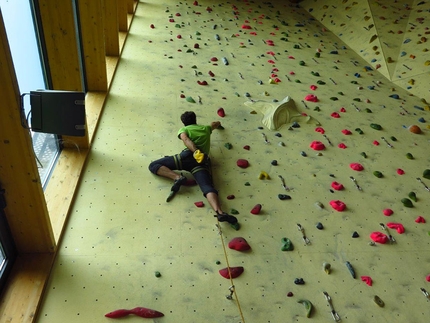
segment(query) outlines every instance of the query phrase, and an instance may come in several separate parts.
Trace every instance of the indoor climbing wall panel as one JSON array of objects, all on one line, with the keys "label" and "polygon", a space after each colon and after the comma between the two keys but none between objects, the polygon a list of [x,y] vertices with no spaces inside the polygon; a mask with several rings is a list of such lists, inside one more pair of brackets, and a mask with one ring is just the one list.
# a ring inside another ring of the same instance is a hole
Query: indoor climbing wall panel
[{"label": "indoor climbing wall panel", "polygon": [[380,1],[347,1],[343,0],[335,1],[319,1],[305,0],[301,4],[307,11],[363,58],[374,68],[390,80],[417,96],[424,93],[424,98],[428,100],[428,92],[429,88],[427,80],[430,74],[429,47],[428,39],[430,34],[430,26],[427,18],[430,8],[430,3],[426,1],[413,0],[401,1],[392,1],[388,0]]},{"label": "indoor climbing wall panel", "polygon": [[[106,314],[119,309],[147,308],[163,313],[163,317],[145,320],[156,322],[306,322],[311,302],[310,319],[315,322],[328,322],[337,317],[345,322],[425,322],[430,315],[429,303],[430,199],[429,108],[421,99],[389,81],[362,57],[314,18],[308,10],[286,1],[195,1],[152,0],[139,3],[98,129],[37,319],[37,323],[58,322],[110,322]],[[213,211],[187,172],[188,184],[182,187],[171,202],[166,202],[172,182],[148,172],[150,161],[180,152],[184,146],[177,137],[181,114],[188,110],[196,111],[199,124],[221,121],[224,129],[212,133],[212,170],[224,211],[237,215],[240,230],[216,221]],[[141,322],[138,312],[121,311],[114,314],[128,314],[127,322]],[[226,268],[239,275],[232,280],[224,278],[219,272]],[[246,241],[251,248],[246,251],[235,250]],[[331,297],[332,312],[326,297]]]}]

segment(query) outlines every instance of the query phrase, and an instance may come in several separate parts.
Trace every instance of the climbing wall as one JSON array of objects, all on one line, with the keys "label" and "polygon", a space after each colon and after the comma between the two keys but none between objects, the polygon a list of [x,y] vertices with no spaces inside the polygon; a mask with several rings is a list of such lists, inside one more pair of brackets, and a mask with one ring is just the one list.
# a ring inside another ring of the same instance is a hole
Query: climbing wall
[{"label": "climbing wall", "polygon": [[[345,322],[425,322],[429,316],[429,298],[430,204],[429,107],[420,99],[426,94],[414,96],[401,86],[387,81],[388,66],[377,70],[360,52],[322,24],[314,11],[286,1],[198,1],[151,0],[139,3],[82,180],[36,322],[110,322],[105,314],[120,309],[147,308],[162,312],[165,316],[147,321],[157,322],[306,322],[309,301],[312,305],[311,318],[314,322],[327,322],[337,317]],[[225,129],[213,132],[211,154],[214,179],[224,210],[236,214],[241,226],[238,231],[224,223],[218,223],[197,185],[183,186],[171,202],[165,202],[173,182],[151,174],[147,167],[150,162],[163,156],[177,153],[184,147],[176,135],[180,126],[180,114],[193,109],[202,125],[218,119]],[[229,245],[236,237],[246,241],[252,249],[245,251],[232,250]],[[244,272],[232,280],[223,277],[219,271],[226,268],[235,273],[242,266]],[[141,322],[142,318],[130,313],[127,322]],[[369,10],[369,25],[377,21]],[[281,105],[287,96],[290,100],[287,108]],[[332,314],[326,296],[331,297]]]},{"label": "climbing wall", "polygon": [[346,0],[330,1],[317,1],[305,0],[300,4],[304,8],[328,29],[332,32],[388,79],[412,93],[429,101],[429,88],[427,80],[430,74],[429,45],[428,41],[430,33],[427,16],[430,9],[430,2],[415,0],[397,1],[384,0],[376,1],[350,1]]}]

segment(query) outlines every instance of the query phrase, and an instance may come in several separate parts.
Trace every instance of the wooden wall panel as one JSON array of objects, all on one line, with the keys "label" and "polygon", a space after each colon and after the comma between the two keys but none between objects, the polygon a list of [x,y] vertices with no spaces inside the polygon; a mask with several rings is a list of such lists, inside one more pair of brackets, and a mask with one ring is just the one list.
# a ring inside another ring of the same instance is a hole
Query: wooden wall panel
[{"label": "wooden wall panel", "polygon": [[79,63],[79,56],[73,10],[72,1],[39,0],[39,9],[41,17],[46,46],[50,72],[53,83],[53,89],[60,90],[66,90],[83,91],[83,86],[81,79],[81,67]]},{"label": "wooden wall panel", "polygon": [[127,0],[127,12],[128,14],[132,14],[134,11],[134,0]]},{"label": "wooden wall panel", "polygon": [[36,163],[29,131],[21,126],[20,113],[20,94],[2,17],[0,12],[0,80],[2,97],[0,109],[0,182],[6,192],[5,196],[7,204],[5,211],[19,253],[48,252],[53,252],[55,248],[55,243]]},{"label": "wooden wall panel", "polygon": [[118,20],[118,9],[117,0],[103,0],[104,25],[105,51],[107,56],[119,56],[120,52],[119,45],[119,39],[118,35],[119,31]]},{"label": "wooden wall panel", "polygon": [[127,7],[127,1],[129,0],[117,0],[118,2],[118,15],[119,31],[123,31],[124,32],[128,30],[128,26]]},{"label": "wooden wall panel", "polygon": [[78,0],[79,6],[79,18],[80,22],[83,51],[83,57],[84,59],[87,91],[107,91],[107,80],[104,37],[104,30],[102,4],[102,0]]}]

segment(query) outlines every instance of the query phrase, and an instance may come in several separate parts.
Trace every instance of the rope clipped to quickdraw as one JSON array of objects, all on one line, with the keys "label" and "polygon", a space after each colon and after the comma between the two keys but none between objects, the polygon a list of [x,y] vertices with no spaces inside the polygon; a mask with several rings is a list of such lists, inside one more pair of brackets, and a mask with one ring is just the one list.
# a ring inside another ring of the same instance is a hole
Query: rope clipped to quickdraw
[{"label": "rope clipped to quickdraw", "polygon": [[230,280],[231,285],[229,288],[230,295],[225,296],[227,299],[232,300],[234,295],[241,319],[242,319],[242,323],[245,323],[245,321],[237,293],[234,285],[229,262],[226,248],[222,233],[221,227],[219,222],[218,220],[216,225],[218,229],[221,240],[225,258],[228,272]]}]

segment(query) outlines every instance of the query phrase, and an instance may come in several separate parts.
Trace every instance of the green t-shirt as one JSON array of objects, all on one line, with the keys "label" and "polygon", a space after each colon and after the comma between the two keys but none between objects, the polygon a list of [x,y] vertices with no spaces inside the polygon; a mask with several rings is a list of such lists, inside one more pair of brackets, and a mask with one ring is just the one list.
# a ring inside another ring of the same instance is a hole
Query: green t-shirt
[{"label": "green t-shirt", "polygon": [[212,127],[209,125],[199,125],[195,124],[193,125],[189,125],[181,128],[178,132],[178,138],[184,131],[187,135],[202,152],[209,155],[210,149],[210,138],[212,131]]}]

